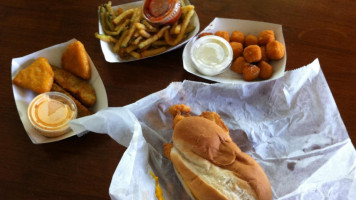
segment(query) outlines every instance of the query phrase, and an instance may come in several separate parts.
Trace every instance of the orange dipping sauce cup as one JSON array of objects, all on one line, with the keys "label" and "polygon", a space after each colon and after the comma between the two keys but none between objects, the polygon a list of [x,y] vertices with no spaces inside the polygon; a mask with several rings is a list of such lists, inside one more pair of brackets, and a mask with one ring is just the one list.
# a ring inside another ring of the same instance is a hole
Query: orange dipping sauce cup
[{"label": "orange dipping sauce cup", "polygon": [[157,24],[174,24],[180,18],[181,14],[181,5],[179,0],[145,0],[143,6],[143,14],[144,16],[149,22]]}]

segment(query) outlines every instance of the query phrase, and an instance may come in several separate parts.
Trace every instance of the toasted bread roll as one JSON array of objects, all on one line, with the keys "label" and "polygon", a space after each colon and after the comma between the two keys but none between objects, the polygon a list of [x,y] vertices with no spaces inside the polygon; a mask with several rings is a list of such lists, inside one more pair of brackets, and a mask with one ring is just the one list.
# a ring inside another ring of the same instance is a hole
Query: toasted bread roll
[{"label": "toasted bread roll", "polygon": [[226,200],[237,199],[250,199],[269,200],[272,198],[271,187],[269,180],[261,167],[253,158],[240,150],[230,137],[228,130],[223,129],[227,126],[222,126],[215,123],[216,120],[202,117],[207,115],[200,116],[189,116],[182,119],[175,125],[172,139],[173,145],[165,145],[165,154],[169,154],[169,157],[173,164],[177,174],[188,194],[193,199],[201,200],[212,199]]}]

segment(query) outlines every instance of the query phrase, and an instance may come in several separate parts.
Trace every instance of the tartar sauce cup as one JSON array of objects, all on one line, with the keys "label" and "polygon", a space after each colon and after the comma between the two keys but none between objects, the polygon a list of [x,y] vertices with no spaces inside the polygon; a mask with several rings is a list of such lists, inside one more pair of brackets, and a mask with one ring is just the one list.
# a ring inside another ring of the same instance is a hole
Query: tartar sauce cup
[{"label": "tartar sauce cup", "polygon": [[212,35],[208,35],[200,38],[196,40],[193,44],[191,48],[191,58],[195,68],[202,74],[208,76],[214,76],[219,74],[226,70],[231,65],[233,58],[233,53],[231,45],[224,39],[218,36]]},{"label": "tartar sauce cup", "polygon": [[67,133],[70,129],[69,125],[69,121],[75,119],[77,115],[77,109],[76,105],[72,99],[66,95],[62,93],[56,92],[47,92],[39,95],[34,98],[29,105],[27,111],[27,116],[30,122],[35,129],[39,131],[39,133],[47,137],[56,137]]}]

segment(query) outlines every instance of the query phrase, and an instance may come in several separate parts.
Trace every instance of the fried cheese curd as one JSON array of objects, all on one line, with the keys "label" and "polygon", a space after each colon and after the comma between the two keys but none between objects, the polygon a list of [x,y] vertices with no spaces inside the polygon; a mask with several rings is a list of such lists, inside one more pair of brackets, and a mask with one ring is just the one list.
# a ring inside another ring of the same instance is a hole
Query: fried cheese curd
[{"label": "fried cheese curd", "polygon": [[275,40],[267,44],[266,48],[266,52],[268,57],[269,58],[273,60],[278,60],[284,57],[285,53],[285,48],[283,44]]},{"label": "fried cheese curd", "polygon": [[232,46],[233,54],[233,59],[235,59],[240,56],[242,55],[243,49],[243,45],[241,43],[237,42],[230,42],[231,48]]},{"label": "fried cheese curd", "polygon": [[215,35],[213,33],[209,32],[204,32],[200,34],[199,37],[199,38],[209,35]]},{"label": "fried cheese curd", "polygon": [[244,44],[245,38],[244,34],[241,32],[236,30],[232,32],[230,37],[230,41],[234,42],[238,42],[242,44]]},{"label": "fried cheese curd", "polygon": [[230,42],[230,36],[228,32],[224,31],[216,31],[215,34],[217,36],[219,36],[223,38],[227,41]]},{"label": "fried cheese curd", "polygon": [[247,64],[244,58],[244,57],[241,56],[236,59],[235,60],[232,64],[230,68],[233,71],[239,74],[242,74],[243,73],[243,69],[246,65]]},{"label": "fried cheese curd", "polygon": [[252,45],[256,45],[258,44],[258,40],[256,36],[250,34],[246,36],[245,39],[244,43],[245,47]]},{"label": "fried cheese curd", "polygon": [[49,92],[51,89],[54,79],[54,73],[49,63],[47,58],[42,57],[38,57],[35,61],[25,68],[18,72],[18,73],[13,80],[13,83],[21,87],[29,89],[37,93],[42,93]]},{"label": "fried cheese curd", "polygon": [[262,59],[260,59],[267,62],[271,61],[270,60],[267,55],[266,48],[266,46],[261,46]]},{"label": "fried cheese curd", "polygon": [[275,40],[275,35],[273,30],[263,30],[265,31],[261,31],[258,36],[258,44],[261,45],[265,45]]},{"label": "fried cheese curd", "polygon": [[251,45],[247,47],[246,47],[243,52],[243,55],[246,61],[247,62],[249,63],[256,62],[260,61],[262,58],[261,48],[257,45]]},{"label": "fried cheese curd", "polygon": [[259,62],[258,67],[260,68],[260,72],[259,77],[263,79],[269,79],[272,75],[273,71],[273,67],[268,63],[262,60],[262,61]]},{"label": "fried cheese curd", "polygon": [[248,81],[252,81],[258,78],[260,73],[260,68],[255,65],[249,64],[247,64],[243,69],[243,76],[244,80]]}]

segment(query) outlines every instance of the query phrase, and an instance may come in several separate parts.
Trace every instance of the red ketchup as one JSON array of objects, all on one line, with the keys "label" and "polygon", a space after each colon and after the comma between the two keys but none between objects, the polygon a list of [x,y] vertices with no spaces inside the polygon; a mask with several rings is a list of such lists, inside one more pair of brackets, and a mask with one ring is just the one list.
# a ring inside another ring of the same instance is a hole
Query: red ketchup
[{"label": "red ketchup", "polygon": [[180,1],[178,0],[145,0],[143,8],[144,17],[150,22],[152,23],[165,24],[172,24],[174,23],[180,18],[181,14],[181,8]]}]

